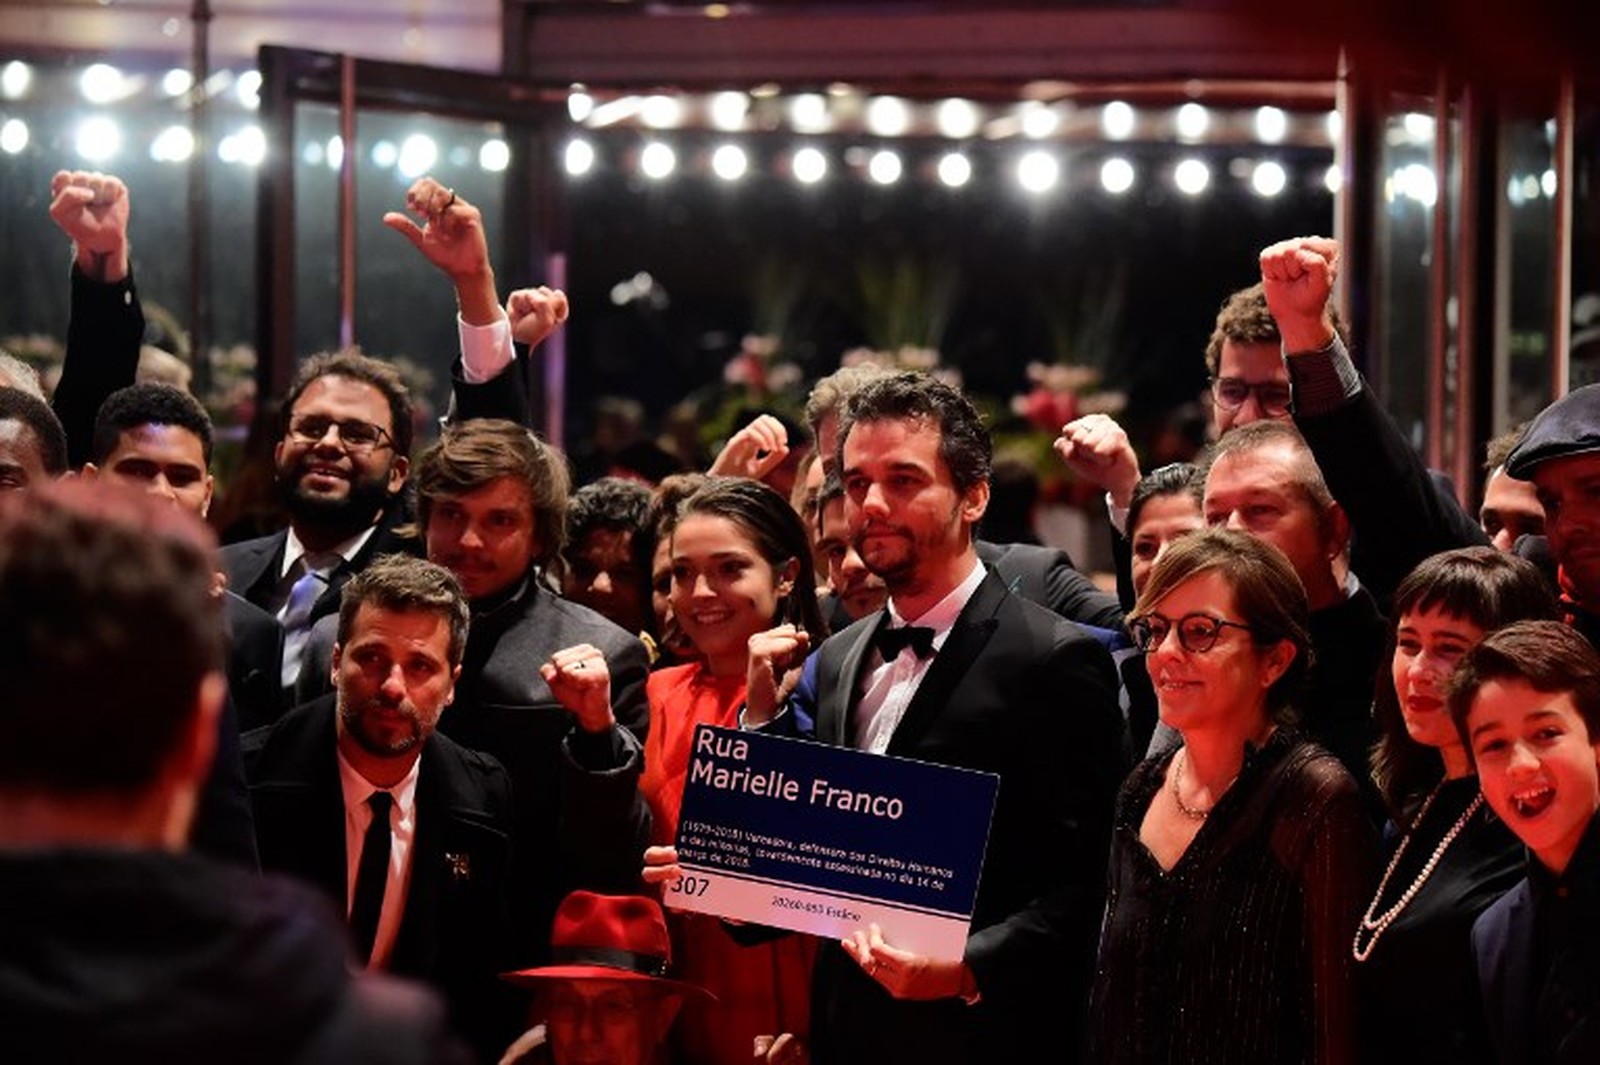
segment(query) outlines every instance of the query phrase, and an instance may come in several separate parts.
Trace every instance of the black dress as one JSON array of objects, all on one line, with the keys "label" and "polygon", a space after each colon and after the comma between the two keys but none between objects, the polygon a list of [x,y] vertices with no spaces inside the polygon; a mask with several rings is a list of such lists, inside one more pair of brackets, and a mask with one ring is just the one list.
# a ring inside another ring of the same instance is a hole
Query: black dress
[{"label": "black dress", "polygon": [[1117,802],[1106,909],[1091,1007],[1089,1058],[1092,1062],[1286,1065],[1356,1061],[1350,936],[1371,889],[1377,848],[1375,835],[1356,784],[1332,754],[1281,727],[1260,749],[1247,748],[1244,766],[1177,863],[1165,873],[1139,838],[1140,825],[1165,775],[1171,752],[1141,763],[1125,782]]},{"label": "black dress", "polygon": [[[1382,934],[1365,961],[1357,963],[1356,976],[1363,1032],[1361,1060],[1378,1065],[1472,1065],[1494,1061],[1486,1029],[1471,942],[1471,928],[1477,916],[1525,875],[1524,847],[1486,805],[1482,803],[1442,856],[1426,883]],[[1454,826],[1479,792],[1476,776],[1446,782],[1424,817],[1413,827],[1413,840],[1389,879],[1375,912],[1381,916],[1410,887],[1446,833]],[[1368,947],[1371,933],[1363,932],[1360,945]]]}]

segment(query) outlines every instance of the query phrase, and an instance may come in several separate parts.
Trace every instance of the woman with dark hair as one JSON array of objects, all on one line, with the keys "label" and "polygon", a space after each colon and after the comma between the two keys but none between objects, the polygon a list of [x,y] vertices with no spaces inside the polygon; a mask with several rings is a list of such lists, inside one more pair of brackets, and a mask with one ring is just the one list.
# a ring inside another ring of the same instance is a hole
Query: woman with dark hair
[{"label": "woman with dark hair", "polygon": [[1162,721],[1181,734],[1181,746],[1138,765],[1123,786],[1115,812],[1106,909],[1090,1013],[1090,1061],[1099,1062],[1274,1065],[1357,1062],[1348,932],[1368,891],[1376,844],[1356,783],[1333,755],[1299,736],[1290,724],[1293,699],[1309,668],[1308,606],[1304,589],[1281,553],[1248,534],[1208,528],[1181,537],[1157,560],[1128,624],[1157,692]]},{"label": "woman with dark hair", "polygon": [[1203,468],[1191,463],[1171,463],[1154,470],[1140,478],[1131,494],[1126,525],[1128,547],[1130,552],[1129,576],[1131,587],[1130,607],[1141,591],[1155,563],[1167,546],[1177,538],[1206,526],[1202,505],[1205,476]]},{"label": "woman with dark hair", "polygon": [[[1180,537],[1206,526],[1202,506],[1204,471],[1191,463],[1170,463],[1139,478],[1130,498],[1126,527],[1127,537],[1115,541],[1128,551],[1127,563],[1118,565],[1119,594],[1130,610],[1160,556]],[[1132,760],[1167,749],[1172,742],[1151,743],[1158,726],[1157,700],[1141,654],[1117,652],[1118,671],[1127,697],[1127,726]]]},{"label": "woman with dark hair", "polygon": [[[647,687],[651,721],[640,788],[654,815],[654,842],[671,845],[675,838],[694,728],[701,723],[735,728],[744,701],[749,637],[783,623],[798,625],[817,643],[827,634],[818,605],[810,545],[800,518],[781,495],[762,483],[742,478],[712,477],[680,502],[666,520],[663,535],[671,557],[671,611],[677,625],[693,645],[698,660],[651,674]],[[810,972],[816,944],[810,937],[792,936],[749,947],[736,944],[716,918],[675,912],[670,918],[681,978],[702,985],[718,997],[716,1005],[689,1004],[675,1030],[680,1060],[711,1065],[747,1065],[755,1036],[808,1031]]]},{"label": "woman with dark hair", "polygon": [[1484,804],[1470,756],[1449,715],[1446,686],[1458,661],[1491,631],[1518,620],[1556,619],[1558,607],[1547,581],[1532,563],[1484,546],[1444,552],[1426,559],[1398,585],[1393,601],[1392,671],[1377,684],[1373,709],[1381,734],[1373,753],[1373,778],[1393,817],[1387,869],[1355,932],[1353,946],[1361,1008],[1363,1062],[1419,1064],[1492,1062],[1473,965],[1470,932],[1476,917],[1523,876],[1522,846]]}]

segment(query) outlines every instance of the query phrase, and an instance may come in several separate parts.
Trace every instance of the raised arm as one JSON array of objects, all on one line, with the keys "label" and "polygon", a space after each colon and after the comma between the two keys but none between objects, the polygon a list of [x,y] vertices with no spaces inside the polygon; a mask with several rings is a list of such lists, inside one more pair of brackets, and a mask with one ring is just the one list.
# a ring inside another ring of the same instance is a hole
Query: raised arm
[{"label": "raised arm", "polygon": [[1327,238],[1307,237],[1280,242],[1265,249],[1260,256],[1264,294],[1280,331],[1294,392],[1294,420],[1317,460],[1329,488],[1348,514],[1355,534],[1352,567],[1380,602],[1386,601],[1399,581],[1422,559],[1445,549],[1489,543],[1477,524],[1453,496],[1436,485],[1416,451],[1354,367],[1334,325],[1328,300],[1339,271],[1338,243]]},{"label": "raised arm", "polygon": [[460,356],[453,364],[452,421],[476,418],[503,418],[530,426],[532,417],[528,360],[517,358],[513,338],[534,348],[567,318],[567,297],[555,289],[526,289],[513,294],[509,309],[500,306],[481,210],[432,177],[422,177],[407,190],[406,212],[386,212],[383,223],[404,237],[426,260],[450,280],[457,300]]},{"label": "raised arm", "polygon": [[52,406],[66,430],[69,462],[75,469],[91,459],[93,424],[100,405],[111,392],[134,383],[145,322],[132,280],[127,233],[131,204],[127,187],[116,176],[86,171],[60,171],[52,178],[49,216],[73,243],[70,313],[65,357],[60,381],[52,397]]},{"label": "raised arm", "polygon": [[575,725],[564,741],[560,840],[565,887],[625,893],[637,890],[639,879],[639,857],[650,840],[650,813],[636,787],[644,764],[641,742],[619,724],[612,705],[612,684],[606,656],[594,645],[584,644],[559,650],[539,670],[557,700],[574,715]]}]

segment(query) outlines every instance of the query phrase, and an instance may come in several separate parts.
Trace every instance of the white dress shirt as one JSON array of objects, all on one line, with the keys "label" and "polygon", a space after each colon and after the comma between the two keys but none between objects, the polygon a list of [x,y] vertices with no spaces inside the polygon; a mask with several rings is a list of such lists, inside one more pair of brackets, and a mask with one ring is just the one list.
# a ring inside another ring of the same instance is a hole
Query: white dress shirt
[{"label": "white dress shirt", "polygon": [[[289,594],[295,581],[288,579],[300,559],[308,554],[291,525],[287,531],[283,559],[280,567],[276,614],[281,622],[288,604]],[[308,566],[323,573],[323,577],[329,577],[342,559],[347,562],[352,560],[376,531],[375,524],[335,546],[331,551],[316,553],[320,564]]]},{"label": "white dress shirt", "polygon": [[376,789],[338,751],[338,759],[345,812],[345,831],[347,878],[347,919],[353,904],[359,865],[366,832],[374,813],[367,800],[376,790],[388,790],[394,800],[389,814],[392,837],[386,885],[368,969],[380,969],[386,967],[396,940],[407,900],[414,847],[416,820],[415,792],[421,758],[414,761],[407,776],[391,789]]},{"label": "white dress shirt", "polygon": [[470,325],[458,314],[458,335],[462,360],[462,376],[470,384],[482,384],[496,377],[512,364],[515,358],[515,352],[509,319],[503,316],[486,325]]},{"label": "white dress shirt", "polygon": [[[933,662],[935,657],[919,658],[912,648],[906,647],[893,660],[885,661],[875,648],[871,653],[856,711],[854,740],[856,749],[884,754],[894,733]],[[888,607],[890,628],[914,625],[932,629],[935,656],[943,646],[960,614],[985,577],[985,569],[974,556],[971,572],[950,593],[918,618],[907,620],[900,615],[891,596]]]}]

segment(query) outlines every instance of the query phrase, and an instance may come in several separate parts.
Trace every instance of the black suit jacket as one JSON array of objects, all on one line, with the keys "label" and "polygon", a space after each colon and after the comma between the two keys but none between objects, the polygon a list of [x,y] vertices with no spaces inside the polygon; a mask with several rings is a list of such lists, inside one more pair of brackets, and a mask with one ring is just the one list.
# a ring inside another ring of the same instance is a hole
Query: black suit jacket
[{"label": "black suit jacket", "polygon": [[1033,544],[999,544],[978,540],[975,545],[980,560],[996,574],[1011,592],[1045,607],[1070,621],[1113,631],[1121,631],[1124,612],[1117,596],[1102,591],[1090,579],[1075,568],[1071,558],[1065,551]]},{"label": "black suit jacket", "polygon": [[[435,734],[423,745],[416,791],[416,830],[405,911],[388,968],[392,972],[426,980],[440,990],[450,1006],[452,1023],[483,1055],[503,1049],[519,1031],[524,1007],[520,996],[496,978],[520,961],[508,947],[514,932],[509,879],[512,851],[511,787],[507,772],[494,759]],[[347,866],[344,805],[336,752],[335,699],[331,695],[288,712],[276,725],[247,733],[242,741],[263,869],[296,876],[320,889],[341,914],[347,912]]]},{"label": "black suit jacket", "polygon": [[[272,612],[275,593],[279,584],[287,538],[287,528],[267,536],[223,546],[220,554],[229,589],[255,605]],[[352,558],[341,563],[332,573],[328,586],[312,607],[311,620],[337,613],[344,584],[374,559],[384,554],[399,553],[422,557],[423,551],[420,539],[413,535],[404,535],[399,530],[410,523],[409,509],[397,498],[384,511],[373,534]]]},{"label": "black suit jacket", "polygon": [[1536,979],[1534,960],[1534,916],[1529,883],[1525,878],[1482,914],[1473,926],[1472,939],[1487,1020],[1496,1059],[1503,1065],[1521,1065],[1532,1060],[1532,994]]},{"label": "black suit jacket", "polygon": [[1351,567],[1382,608],[1386,607],[1398,583],[1422,560],[1440,551],[1469,546],[1490,546],[1478,522],[1435,479],[1365,380],[1359,393],[1332,411],[1311,415],[1296,412],[1294,422],[1312,451],[1332,495],[1346,511],[1353,531]]},{"label": "black suit jacket", "polygon": [[[1472,942],[1493,1052],[1500,1065],[1531,1065],[1544,1061],[1556,1065],[1589,1065],[1600,1060],[1600,821],[1591,821],[1558,886],[1553,876],[1530,856],[1530,874],[1482,913],[1472,929]],[[1541,910],[1558,904],[1568,912],[1565,922]],[[1541,1023],[1559,1027],[1557,1031],[1540,1030]],[[1553,1059],[1542,1051],[1553,1047]]]},{"label": "black suit jacket", "polygon": [[[965,956],[983,996],[973,1007],[956,1000],[909,1002],[895,1001],[833,944],[824,944],[816,969],[812,1032],[818,1062],[1004,1062],[1034,1060],[1042,1048],[1073,1047],[1081,1029],[1101,912],[1113,802],[1124,768],[1114,669],[1104,647],[1073,625],[1009,591],[990,573],[964,609],[891,738],[889,754],[1000,774],[1001,784]],[[818,653],[816,701],[813,707],[793,706],[778,721],[789,724],[812,712],[817,740],[853,747],[853,708],[882,613],[863,619],[823,643]]]},{"label": "black suit jacket", "polygon": [[228,637],[226,667],[230,693],[237,708],[239,728],[245,730],[273,723],[284,711],[281,672],[283,630],[277,619],[258,606],[230,591],[224,593],[224,621]]}]

